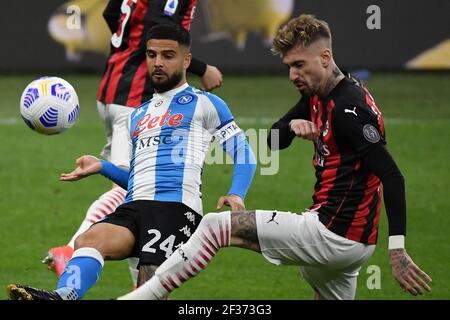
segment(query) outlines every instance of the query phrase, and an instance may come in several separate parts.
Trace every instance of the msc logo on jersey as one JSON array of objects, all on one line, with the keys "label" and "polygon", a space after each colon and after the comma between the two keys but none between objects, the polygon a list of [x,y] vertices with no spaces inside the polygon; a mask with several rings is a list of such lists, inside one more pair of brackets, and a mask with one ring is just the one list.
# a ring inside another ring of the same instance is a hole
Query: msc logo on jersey
[{"label": "msc logo on jersey", "polygon": [[190,103],[193,99],[194,97],[192,95],[188,94],[189,95],[184,95],[178,98],[177,101],[178,103],[183,105],[186,104]]},{"label": "msc logo on jersey", "polygon": [[136,144],[136,149],[138,150],[142,150],[142,149],[154,146],[158,146],[162,144],[164,145],[168,145],[173,143],[172,137],[169,135],[156,135],[158,136],[153,136],[144,138],[139,140]]}]

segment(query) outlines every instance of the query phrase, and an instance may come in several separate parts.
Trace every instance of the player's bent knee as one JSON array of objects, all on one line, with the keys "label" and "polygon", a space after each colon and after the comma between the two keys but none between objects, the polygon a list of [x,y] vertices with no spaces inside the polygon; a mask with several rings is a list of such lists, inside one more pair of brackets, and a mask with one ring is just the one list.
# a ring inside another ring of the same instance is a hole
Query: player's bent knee
[{"label": "player's bent knee", "polygon": [[89,247],[98,249],[99,245],[100,245],[99,240],[96,236],[88,232],[85,232],[78,236],[75,241],[74,248],[75,250],[86,247]]},{"label": "player's bent knee", "polygon": [[108,242],[108,234],[101,231],[101,227],[97,229],[95,225],[78,236],[75,240],[74,247],[75,250],[86,247],[94,248],[100,251],[104,245]]}]

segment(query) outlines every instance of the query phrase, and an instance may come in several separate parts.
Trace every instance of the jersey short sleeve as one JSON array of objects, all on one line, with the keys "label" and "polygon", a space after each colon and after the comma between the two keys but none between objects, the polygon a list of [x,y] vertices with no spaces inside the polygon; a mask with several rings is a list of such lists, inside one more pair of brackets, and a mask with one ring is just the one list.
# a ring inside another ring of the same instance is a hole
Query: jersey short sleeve
[{"label": "jersey short sleeve", "polygon": [[362,156],[373,146],[377,144],[385,144],[384,132],[380,128],[378,118],[382,115],[377,115],[370,107],[362,103],[341,103],[340,105],[336,105],[333,110],[332,125],[336,140],[340,148],[348,148]]},{"label": "jersey short sleeve", "polygon": [[207,93],[203,95],[204,113],[204,126],[208,131],[210,133],[222,144],[229,139],[239,133],[242,132],[234,120],[234,118],[229,108],[225,102],[221,99],[213,94]]}]

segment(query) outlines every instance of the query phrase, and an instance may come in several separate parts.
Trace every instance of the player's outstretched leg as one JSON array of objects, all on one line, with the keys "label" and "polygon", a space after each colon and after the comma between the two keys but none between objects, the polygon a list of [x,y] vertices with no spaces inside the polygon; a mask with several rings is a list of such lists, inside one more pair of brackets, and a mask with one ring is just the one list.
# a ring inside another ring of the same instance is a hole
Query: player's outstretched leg
[{"label": "player's outstretched leg", "polygon": [[9,299],[14,300],[77,300],[82,299],[85,294],[95,283],[98,279],[104,263],[103,258],[100,252],[94,248],[85,247],[79,249],[74,252],[58,282],[58,286],[56,290],[47,290],[39,289],[24,285],[16,284],[11,284],[7,286],[7,291]]},{"label": "player's outstretched leg", "polygon": [[186,243],[179,248],[156,270],[155,274],[156,275],[136,290],[118,299],[131,300],[151,299],[153,300],[162,299],[188,279],[193,277],[205,268],[221,247],[225,247],[230,245],[231,233],[231,216],[229,211],[218,213],[210,213],[204,216],[195,232]]},{"label": "player's outstretched leg", "polygon": [[[61,276],[66,266],[74,251],[74,243],[76,238],[90,228],[95,223],[112,213],[124,200],[126,195],[126,191],[118,186],[101,195],[96,201],[91,204],[81,225],[68,244],[63,246],[51,248],[42,262],[43,263],[48,265],[48,269],[55,272],[58,278]],[[137,278],[131,270],[130,271],[133,281],[136,283]],[[137,275],[137,270],[135,272]]]}]

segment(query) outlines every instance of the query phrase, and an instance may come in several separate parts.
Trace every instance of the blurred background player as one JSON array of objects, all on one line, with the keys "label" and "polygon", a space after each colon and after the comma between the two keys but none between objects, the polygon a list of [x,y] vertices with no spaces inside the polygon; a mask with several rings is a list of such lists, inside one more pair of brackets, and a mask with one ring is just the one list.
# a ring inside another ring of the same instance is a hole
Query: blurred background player
[{"label": "blurred background player", "polygon": [[[377,240],[383,188],[389,227],[389,255],[393,276],[404,290],[416,296],[430,290],[431,278],[412,261],[405,249],[406,221],[406,204],[404,179],[394,160],[386,148],[383,119],[368,90],[341,72],[333,60],[330,29],[327,23],[310,15],[301,15],[280,29],[274,40],[273,52],[280,55],[289,69],[289,79],[302,95],[300,102],[271,127],[280,134],[269,135],[268,142],[272,149],[286,149],[296,137],[313,141],[315,148],[314,166],[317,180],[311,209],[301,214],[286,212],[259,210],[253,211],[212,213],[206,214],[195,233],[156,270],[154,278],[121,299],[160,299],[203,270],[222,247],[235,246],[260,252],[270,262],[277,265],[299,265],[302,275],[314,290],[316,299],[342,299],[349,300],[355,298],[358,273],[362,265],[374,252]],[[224,238],[222,234],[230,235]]]},{"label": "blurred background player", "polygon": [[[191,60],[189,32],[177,25],[166,24],[153,27],[148,33],[147,50],[147,66],[155,92],[152,99],[133,112],[128,122],[130,142],[133,152],[129,171],[104,160],[100,160],[92,156],[83,156],[77,160],[77,168],[70,173],[61,175],[62,181],[75,181],[99,172],[128,190],[125,201],[114,212],[92,226],[76,239],[74,252],[59,280],[57,290],[49,291],[18,285],[8,285],[8,293],[12,299],[39,300],[69,300],[82,299],[86,293],[95,283],[100,275],[105,260],[121,260],[131,256],[139,257],[139,269],[138,286],[150,278],[156,268],[171,255],[174,250],[187,241],[202,219],[201,175],[207,150],[215,137],[229,156],[233,158],[234,168],[231,186],[226,196],[220,197],[218,205],[227,204],[235,211],[245,210],[244,199],[253,178],[256,167],[256,160],[243,132],[237,125],[226,103],[217,96],[191,87],[186,81],[186,70]],[[223,233],[220,238],[229,236]]]},{"label": "blurred background player", "polygon": [[[102,152],[101,156],[116,165],[129,168],[130,150],[127,142],[128,134],[126,127],[126,121],[133,110],[152,97],[154,90],[147,75],[147,69],[145,59],[145,39],[147,32],[152,26],[162,23],[176,23],[188,30],[193,18],[197,0],[111,0],[105,9],[103,15],[112,33],[111,44],[111,52],[107,62],[104,74],[99,86],[97,96],[97,106],[100,117],[105,127],[107,142]],[[93,224],[113,212],[125,199],[126,191],[114,184],[111,190],[103,194],[91,204],[82,223],[67,245],[50,249],[43,261],[60,277],[68,260],[72,256],[75,239]],[[203,89],[208,91],[220,86],[222,82],[222,74],[216,67],[206,64],[194,57],[187,71],[201,77]],[[138,261],[130,257],[129,262],[133,283],[136,284],[137,274],[136,266]]]}]

